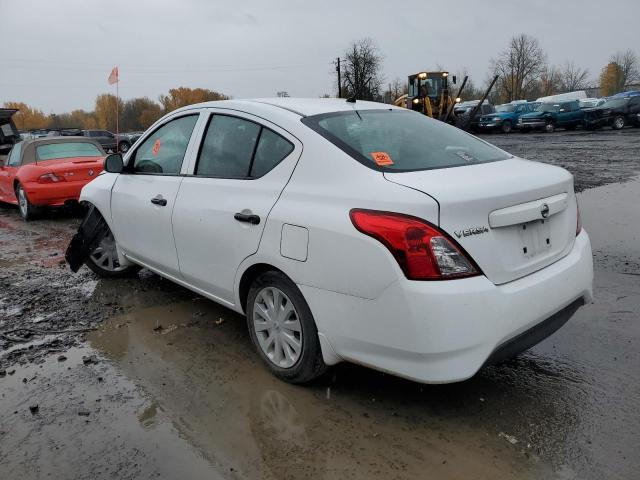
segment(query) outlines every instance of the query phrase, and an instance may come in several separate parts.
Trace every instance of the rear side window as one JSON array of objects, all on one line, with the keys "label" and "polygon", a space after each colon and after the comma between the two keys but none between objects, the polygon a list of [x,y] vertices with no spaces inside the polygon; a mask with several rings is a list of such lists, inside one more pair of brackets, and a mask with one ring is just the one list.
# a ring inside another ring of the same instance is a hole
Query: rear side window
[{"label": "rear side window", "polygon": [[365,110],[329,113],[302,118],[302,122],[320,134],[364,165],[376,170],[394,172],[413,171],[452,167],[496,161],[511,158],[508,154],[456,128],[418,113],[406,110]]},{"label": "rear side window", "polygon": [[251,177],[261,177],[273,168],[293,151],[294,147],[291,143],[279,135],[267,129],[263,129],[260,138],[256,151],[251,171]]},{"label": "rear side window", "polygon": [[23,143],[18,141],[12,148],[7,159],[7,165],[12,166],[19,166],[21,157],[22,147]]},{"label": "rear side window", "polygon": [[193,131],[199,115],[189,115],[172,120],[162,126],[155,131],[135,150],[133,162],[133,169],[134,173],[156,174],[175,175],[180,173],[182,163]]},{"label": "rear side window", "polygon": [[224,178],[257,178],[266,174],[291,153],[294,148],[293,144],[274,132],[254,122],[236,117],[224,115],[213,115],[209,123],[200,151],[195,174],[201,176],[208,176]]},{"label": "rear side window", "polygon": [[46,160],[79,157],[93,157],[104,156],[104,152],[95,145],[91,143],[70,142],[68,143],[60,143],[40,145],[36,147],[36,156],[38,160]]}]

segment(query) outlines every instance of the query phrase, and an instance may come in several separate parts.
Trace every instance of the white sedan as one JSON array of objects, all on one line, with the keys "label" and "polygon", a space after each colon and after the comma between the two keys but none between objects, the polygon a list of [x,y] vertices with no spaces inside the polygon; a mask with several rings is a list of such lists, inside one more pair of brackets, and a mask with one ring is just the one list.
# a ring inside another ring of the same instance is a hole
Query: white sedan
[{"label": "white sedan", "polygon": [[593,270],[590,240],[581,226],[572,175],[560,168],[517,158],[462,131],[412,111],[376,103],[335,99],[289,99],[233,100],[192,105],[172,112],[153,125],[124,157],[109,155],[103,173],[84,188],[80,199],[94,205],[66,253],[74,271],[84,262],[99,275],[118,276],[146,268],[246,316],[249,334],[263,362],[278,378],[299,383],[312,380],[333,364],[346,360],[424,383],[457,382],[471,377],[484,365],[495,363],[529,348],[561,327],[583,303],[592,301]]}]

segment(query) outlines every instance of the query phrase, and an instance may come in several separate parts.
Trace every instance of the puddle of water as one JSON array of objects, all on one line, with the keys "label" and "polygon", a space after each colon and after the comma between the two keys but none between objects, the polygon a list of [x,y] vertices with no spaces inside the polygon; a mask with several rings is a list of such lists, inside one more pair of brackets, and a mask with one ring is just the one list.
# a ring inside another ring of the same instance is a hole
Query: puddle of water
[{"label": "puddle of water", "polygon": [[[214,479],[223,478],[209,463],[180,436],[171,423],[164,420],[152,421],[150,414],[154,404],[136,386],[103,360],[97,364],[84,365],[82,357],[96,352],[87,348],[73,348],[65,353],[67,360],[60,363],[54,356],[40,366],[17,367],[15,373],[0,378],[0,469],[3,478],[149,478]],[[29,408],[38,406],[33,414]]]},{"label": "puddle of water", "polygon": [[[144,308],[110,320],[99,331],[89,334],[90,344],[113,360],[122,371],[152,397],[154,405],[140,417],[143,424],[163,417],[219,471],[234,472],[238,478],[388,478],[398,476],[405,478],[422,478],[426,468],[436,478],[528,478],[525,469],[540,470],[542,466],[528,460],[494,432],[468,423],[467,419],[424,414],[430,408],[424,397],[408,406],[399,398],[388,397],[368,384],[362,389],[349,387],[356,378],[347,378],[341,383],[330,380],[307,387],[292,386],[276,380],[260,364],[247,337],[244,318],[204,299],[165,306]],[[393,379],[383,389],[400,383],[412,389],[422,388],[418,385]],[[355,366],[358,377],[363,370]]]}]

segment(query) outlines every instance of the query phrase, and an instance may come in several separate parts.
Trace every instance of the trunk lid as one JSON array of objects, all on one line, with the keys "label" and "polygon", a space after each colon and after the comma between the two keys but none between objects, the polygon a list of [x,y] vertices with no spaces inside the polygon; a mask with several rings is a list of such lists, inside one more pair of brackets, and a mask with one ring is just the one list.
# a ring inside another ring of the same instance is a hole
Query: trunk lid
[{"label": "trunk lid", "polygon": [[439,205],[439,226],[460,244],[494,284],[503,284],[525,276],[547,266],[565,256],[571,250],[575,237],[577,213],[572,174],[561,168],[516,158],[507,160],[468,166],[411,172],[383,174],[387,180],[421,191],[435,199]]},{"label": "trunk lid", "polygon": [[80,157],[59,159],[43,160],[38,161],[37,165],[41,167],[46,168],[58,176],[64,177],[68,181],[86,181],[95,178],[103,169],[104,157],[100,156],[98,157]]}]

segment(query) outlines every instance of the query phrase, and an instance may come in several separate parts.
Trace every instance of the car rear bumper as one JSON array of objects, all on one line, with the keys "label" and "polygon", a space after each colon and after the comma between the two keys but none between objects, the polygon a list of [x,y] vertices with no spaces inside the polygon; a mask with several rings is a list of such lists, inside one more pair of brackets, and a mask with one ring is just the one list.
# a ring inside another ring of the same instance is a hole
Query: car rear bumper
[{"label": "car rear bumper", "polygon": [[593,272],[591,247],[588,235],[583,231],[578,236],[570,253],[550,266],[520,279],[497,286],[483,276],[441,282],[418,282],[403,279],[390,285],[378,299],[370,300],[299,285],[311,308],[320,333],[326,337],[337,357],[424,383],[445,383],[465,380],[471,377],[485,364],[534,345],[561,326],[583,302],[591,303]]},{"label": "car rear bumper", "polygon": [[90,181],[65,181],[65,182],[42,184],[35,182],[27,182],[24,186],[29,201],[36,206],[61,206],[70,201],[78,201],[82,188]]}]

